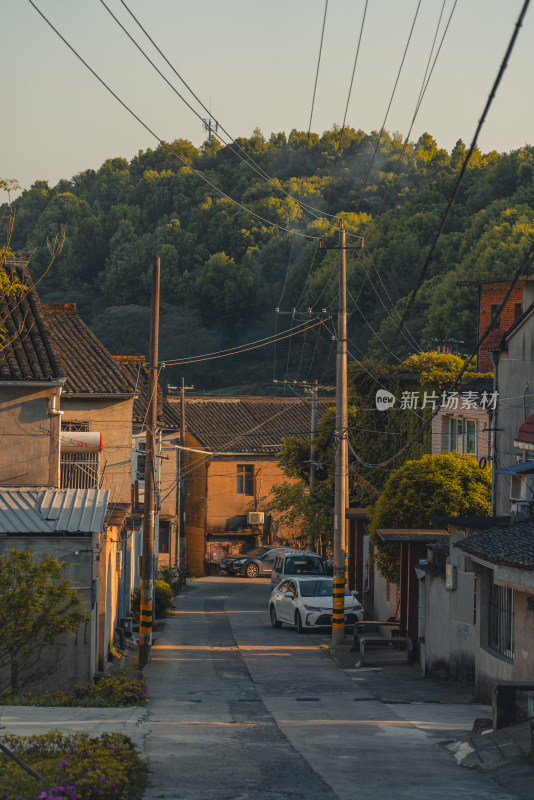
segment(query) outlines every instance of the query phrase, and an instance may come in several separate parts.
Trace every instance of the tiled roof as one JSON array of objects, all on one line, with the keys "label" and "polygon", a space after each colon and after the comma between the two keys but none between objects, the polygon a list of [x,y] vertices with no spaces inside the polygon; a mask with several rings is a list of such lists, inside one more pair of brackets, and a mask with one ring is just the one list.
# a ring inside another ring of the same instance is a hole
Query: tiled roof
[{"label": "tiled roof", "polygon": [[[133,422],[142,425],[146,420],[149,395],[149,371],[146,365],[144,356],[113,356],[114,360],[120,365],[122,370],[127,374],[131,386],[136,396],[134,401]],[[167,402],[163,398],[162,390],[158,383],[158,407],[157,412],[158,424],[171,429],[179,427],[173,412],[169,410]]]},{"label": "tiled roof", "polygon": [[472,535],[456,543],[455,546],[473,555],[489,562],[521,569],[534,570],[534,517],[503,527],[495,527]]},{"label": "tiled roof", "polygon": [[16,277],[30,290],[14,297],[7,297],[0,292],[0,321],[5,326],[4,337],[0,354],[0,381],[56,381],[62,377],[61,367],[45,321],[39,311],[39,301],[33,286],[33,282],[26,268],[24,259],[17,258],[6,263],[6,272]]},{"label": "tiled roof", "polygon": [[534,414],[531,414],[526,420],[520,427],[515,439],[516,442],[521,442],[527,444],[534,445]]},{"label": "tiled roof", "polygon": [[496,351],[501,349],[506,332],[505,329],[496,329],[490,333],[481,346],[481,350]]},{"label": "tiled roof", "polygon": [[[304,439],[310,435],[311,407],[308,401],[304,402],[297,398],[271,398],[247,396],[226,398],[216,397],[188,397],[185,404],[186,410],[186,429],[203,447],[212,452],[253,453],[277,453],[284,437],[295,436]],[[318,420],[335,402],[330,399],[318,399]],[[180,424],[180,399],[168,402],[178,428]]]},{"label": "tiled roof", "polygon": [[133,391],[129,377],[100,341],[78,315],[75,304],[56,304],[50,305],[40,304],[40,310],[47,323],[54,350],[60,359],[63,375],[67,378],[64,389],[65,395],[90,394],[132,394]]}]

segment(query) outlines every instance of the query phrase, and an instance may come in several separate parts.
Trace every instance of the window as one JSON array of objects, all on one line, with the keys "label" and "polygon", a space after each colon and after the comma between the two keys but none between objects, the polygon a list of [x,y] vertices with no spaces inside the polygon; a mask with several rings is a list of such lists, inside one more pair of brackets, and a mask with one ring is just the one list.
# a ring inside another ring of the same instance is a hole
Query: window
[{"label": "window", "polygon": [[[500,303],[492,303],[490,307],[490,311],[491,319],[495,316],[499,307]],[[493,329],[499,329],[501,324],[500,314],[495,317],[494,322],[492,326]]]},{"label": "window", "polygon": [[89,432],[89,425],[87,422],[65,421],[61,421],[61,431],[82,432]]},{"label": "window", "polygon": [[518,320],[521,315],[522,315],[523,311],[522,303],[520,302],[515,302],[514,305],[514,322]]},{"label": "window", "polygon": [[253,465],[237,465],[237,494],[248,495],[253,495]]},{"label": "window", "polygon": [[137,443],[136,454],[137,458],[136,463],[136,480],[145,480],[146,454],[146,441],[138,441]]},{"label": "window", "polygon": [[492,581],[490,592],[488,646],[498,653],[512,660],[514,656],[514,590],[507,587],[496,585]]},{"label": "window", "polygon": [[477,455],[477,424],[475,420],[470,420],[451,418],[449,422],[449,450],[455,452]]},{"label": "window", "polygon": [[[62,452],[60,463],[60,480],[61,488],[99,488],[99,454],[91,452]],[[88,422],[61,421],[61,431],[80,432],[89,432],[89,426]]]},{"label": "window", "polygon": [[170,524],[167,520],[159,523],[159,554],[169,554],[170,548]]}]

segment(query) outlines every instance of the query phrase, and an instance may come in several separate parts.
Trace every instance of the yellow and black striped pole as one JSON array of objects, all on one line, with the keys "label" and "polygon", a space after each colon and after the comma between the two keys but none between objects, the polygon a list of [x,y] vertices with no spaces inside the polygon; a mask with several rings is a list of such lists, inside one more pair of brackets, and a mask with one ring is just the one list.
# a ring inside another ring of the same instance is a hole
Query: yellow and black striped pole
[{"label": "yellow and black striped pole", "polygon": [[336,377],[336,423],[335,440],[336,446],[335,477],[334,556],[333,589],[332,646],[344,644],[344,617],[345,569],[346,571],[345,556],[348,457],[347,360],[347,340],[346,323],[347,319],[346,298],[346,271],[345,232],[342,219],[340,220],[339,241],[339,288]]}]

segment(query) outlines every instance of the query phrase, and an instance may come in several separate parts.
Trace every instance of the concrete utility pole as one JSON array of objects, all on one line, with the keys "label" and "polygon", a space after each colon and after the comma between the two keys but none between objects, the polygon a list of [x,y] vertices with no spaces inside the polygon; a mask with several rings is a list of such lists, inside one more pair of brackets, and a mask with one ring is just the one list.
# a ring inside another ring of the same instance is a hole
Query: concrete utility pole
[{"label": "concrete utility pole", "polygon": [[159,325],[160,257],[154,259],[152,282],[149,367],[149,399],[147,415],[144,505],[142,566],[140,608],[139,663],[142,668],[150,661],[151,655],[154,600],[154,553],[155,507],[156,448],[158,363]]},{"label": "concrete utility pole", "polygon": [[348,464],[348,447],[347,442],[348,428],[347,381],[347,332],[345,230],[340,219],[339,242],[339,284],[336,383],[336,417],[335,440],[336,444],[335,477],[334,553],[333,592],[332,645],[339,645],[344,643],[344,615],[346,520]]},{"label": "concrete utility pole", "polygon": [[[311,433],[310,456],[310,478],[309,482],[310,490],[310,494],[313,493],[315,482],[316,470],[315,455],[315,445],[314,441],[316,437],[317,433],[318,396],[318,381],[316,379],[310,388],[310,392],[312,400],[311,421]],[[312,539],[308,539],[308,550],[315,553],[315,543]]]},{"label": "concrete utility pole", "polygon": [[194,386],[186,386],[184,376],[181,380],[180,408],[181,414],[180,443],[181,448],[178,451],[179,475],[178,474],[179,486],[179,491],[178,495],[179,499],[179,551],[181,556],[183,545],[183,560],[182,567],[187,568],[186,537],[186,492],[185,469],[185,443],[186,421],[185,398],[185,392],[194,389]]}]

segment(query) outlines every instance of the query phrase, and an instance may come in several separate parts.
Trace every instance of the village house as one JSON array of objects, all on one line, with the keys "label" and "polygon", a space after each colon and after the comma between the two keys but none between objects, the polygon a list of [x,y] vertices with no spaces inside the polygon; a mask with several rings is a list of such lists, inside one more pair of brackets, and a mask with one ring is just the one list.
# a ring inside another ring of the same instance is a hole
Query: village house
[{"label": "village house", "polygon": [[8,333],[0,354],[0,426],[3,444],[0,454],[1,520],[0,549],[23,548],[39,554],[53,553],[67,564],[67,575],[76,585],[88,611],[85,627],[76,640],[66,642],[62,668],[50,685],[90,681],[94,673],[102,670],[113,653],[115,630],[118,624],[117,591],[122,565],[120,555],[121,530],[130,509],[130,473],[132,416],[134,393],[130,380],[78,315],[74,305],[41,305],[22,258],[9,265],[31,289],[15,299],[2,297],[0,312]]},{"label": "village house", "polygon": [[[278,464],[278,454],[284,437],[295,436],[303,439],[309,436],[311,421],[311,405],[298,398],[230,397],[187,396],[185,403],[185,455],[184,464],[187,565],[192,575],[202,575],[217,569],[223,555],[249,549],[258,544],[303,545],[301,531],[285,527],[276,513],[265,511],[272,497],[272,485],[287,480]],[[318,399],[318,417],[322,416],[332,404],[331,400]],[[180,420],[180,399],[168,397],[170,406],[175,408],[176,420]]]},{"label": "village house", "polygon": [[[534,439],[533,368],[534,306],[530,305],[520,314],[520,304],[531,301],[532,279],[524,279],[510,302],[518,304],[511,317],[508,305],[507,329],[494,330],[486,341],[486,351],[494,370],[494,389],[497,399],[489,424],[492,433],[489,457],[494,465],[493,478],[493,516],[488,518],[444,519],[450,528],[450,543],[430,546],[424,571],[425,627],[423,639],[424,668],[428,673],[474,680],[478,696],[489,701],[494,681],[530,681],[534,675],[534,568],[533,503]],[[502,295],[492,297],[497,303],[508,287],[503,281],[496,283]]]}]

